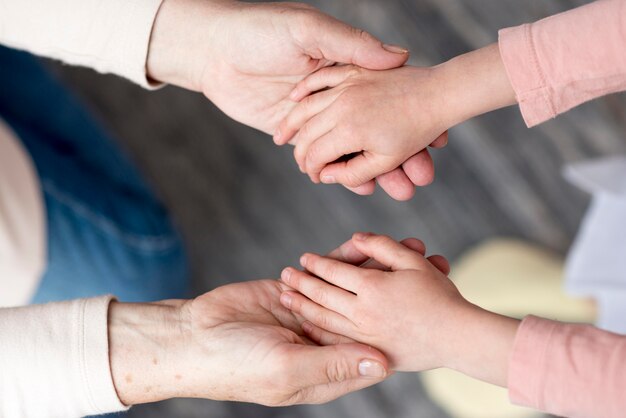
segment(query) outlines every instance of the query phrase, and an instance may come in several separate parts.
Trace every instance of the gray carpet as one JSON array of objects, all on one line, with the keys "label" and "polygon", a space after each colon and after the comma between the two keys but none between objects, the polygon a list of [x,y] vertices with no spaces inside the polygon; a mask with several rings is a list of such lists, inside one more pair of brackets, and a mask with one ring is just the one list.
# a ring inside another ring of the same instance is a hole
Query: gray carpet
[{"label": "gray carpet", "polygon": [[[474,244],[494,236],[516,236],[564,254],[569,247],[589,198],[566,183],[559,174],[565,163],[596,156],[626,153],[626,102],[623,95],[613,96],[585,105],[556,120],[530,130],[525,127],[517,109],[507,109],[480,117],[452,130],[449,148],[434,152],[438,173],[434,185],[418,190],[413,201],[398,204],[380,192],[369,198],[358,197],[339,187],[315,186],[297,170],[289,149],[277,149],[265,135],[232,122],[199,95],[169,87],[152,94],[112,76],[100,76],[86,70],[52,66],[75,87],[125,145],[164,198],[182,228],[191,253],[197,292],[207,291],[224,283],[277,276],[283,266],[294,263],[303,251],[328,251],[359,229],[390,234],[398,238],[414,235],[423,239],[431,250],[455,258]],[[368,30],[388,42],[408,46],[412,52],[412,64],[431,65],[497,40],[497,29],[537,19],[584,2],[495,0],[321,0],[308,2],[344,20]],[[133,409],[130,415],[145,417],[344,417],[348,418],[405,417],[440,418],[446,415],[426,397],[417,375],[398,375],[379,386],[323,406],[274,409],[238,404],[180,400]]]}]

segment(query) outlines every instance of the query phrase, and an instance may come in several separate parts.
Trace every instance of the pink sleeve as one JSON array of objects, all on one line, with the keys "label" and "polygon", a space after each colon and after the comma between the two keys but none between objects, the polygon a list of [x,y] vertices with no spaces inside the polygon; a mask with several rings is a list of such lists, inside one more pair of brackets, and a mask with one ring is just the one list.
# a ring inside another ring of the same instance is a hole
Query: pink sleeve
[{"label": "pink sleeve", "polygon": [[560,416],[592,418],[596,417],[609,418],[626,417],[626,337],[600,330],[592,326],[567,324],[542,319],[530,316],[523,321],[518,331],[510,361],[508,383],[510,400],[515,404],[529,407]]},{"label": "pink sleeve", "polygon": [[501,30],[499,34],[499,45],[502,58],[517,98],[524,120],[529,127],[539,124],[589,100],[611,93],[626,90],[626,2],[622,0],[599,0],[584,6],[546,18],[535,23]]}]

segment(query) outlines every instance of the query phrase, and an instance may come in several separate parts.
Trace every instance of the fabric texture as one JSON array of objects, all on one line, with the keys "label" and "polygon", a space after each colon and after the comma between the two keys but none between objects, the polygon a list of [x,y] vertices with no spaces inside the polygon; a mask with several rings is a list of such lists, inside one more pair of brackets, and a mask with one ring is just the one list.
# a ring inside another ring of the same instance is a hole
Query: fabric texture
[{"label": "fabric texture", "polygon": [[46,253],[45,230],[46,226],[39,180],[29,156],[15,136],[14,132],[0,119],[0,154],[2,158],[0,178],[0,307],[19,306],[27,303],[33,296],[45,267]]},{"label": "fabric texture", "polygon": [[7,418],[76,417],[128,409],[119,400],[113,385],[108,357],[107,315],[111,296],[27,307],[1,309],[0,332],[0,400],[0,416]]},{"label": "fabric texture", "polygon": [[28,51],[35,54],[60,60],[69,64],[89,67],[103,73],[111,73],[119,75],[147,88],[156,86],[146,77],[146,61],[153,24],[162,0],[0,0],[0,44]]},{"label": "fabric texture", "polygon": [[[148,301],[184,297],[188,291],[189,271],[181,240],[164,207],[119,145],[84,109],[83,105],[75,98],[30,54],[0,47],[0,115],[32,159],[31,165],[42,187],[47,229],[47,267],[33,299],[37,303],[115,293],[124,301]],[[69,417],[125,410],[116,397],[109,369],[107,323],[107,304],[82,300],[58,304],[38,305],[17,309],[0,309],[0,417]],[[9,196],[3,195],[2,202],[18,202]]]},{"label": "fabric texture", "polygon": [[509,79],[516,94],[520,109],[526,123],[531,128],[587,101],[607,94],[626,90],[626,55],[623,51],[626,39],[626,3],[622,0],[599,0],[578,8],[552,16],[534,23],[501,30],[499,34],[499,48]]},{"label": "fabric texture", "polygon": [[510,360],[508,384],[510,398],[513,403],[537,409],[551,414],[573,418],[622,418],[626,409],[626,399],[623,395],[623,391],[626,386],[626,337],[600,330],[592,326],[561,323],[529,316],[521,324],[517,334]]}]

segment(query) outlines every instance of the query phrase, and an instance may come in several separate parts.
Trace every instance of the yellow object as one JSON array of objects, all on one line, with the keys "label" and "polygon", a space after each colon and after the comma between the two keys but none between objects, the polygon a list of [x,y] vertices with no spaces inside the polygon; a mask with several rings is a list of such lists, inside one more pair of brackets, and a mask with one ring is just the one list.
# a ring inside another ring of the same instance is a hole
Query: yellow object
[{"label": "yellow object", "polygon": [[[562,281],[563,273],[563,260],[550,252],[516,240],[508,239],[496,239],[487,242],[466,253],[453,268],[451,277],[465,298],[471,302],[488,310],[520,319],[530,314],[560,321],[592,323],[595,316],[594,306],[590,301],[567,296],[563,291]],[[452,418],[535,418],[543,415],[534,411],[514,406],[509,403],[507,390],[475,380],[451,370],[443,369],[422,373],[423,382],[428,393]]]}]

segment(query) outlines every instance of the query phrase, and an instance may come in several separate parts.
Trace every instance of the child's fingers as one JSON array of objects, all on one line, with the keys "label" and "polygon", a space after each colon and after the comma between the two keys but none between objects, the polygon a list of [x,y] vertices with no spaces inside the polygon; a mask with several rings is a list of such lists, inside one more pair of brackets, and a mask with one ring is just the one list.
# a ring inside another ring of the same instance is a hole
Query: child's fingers
[{"label": "child's fingers", "polygon": [[280,124],[274,138],[274,142],[278,145],[283,145],[289,143],[300,129],[314,116],[318,114],[331,105],[342,93],[336,90],[328,90],[330,91],[321,92],[307,97],[300,102],[296,106]]},{"label": "child's fingers", "polygon": [[292,268],[285,268],[281,275],[281,279],[288,285],[319,305],[339,313],[346,316],[351,310],[352,306],[356,299],[354,295],[338,287],[332,285],[318,278],[313,277],[308,274]]},{"label": "child's fingers", "polygon": [[408,248],[404,245],[387,236],[356,233],[353,238],[357,249],[372,258],[389,267],[393,271],[398,270],[419,269],[423,269],[426,261],[423,255]]},{"label": "child's fingers", "polygon": [[[368,260],[369,257],[360,252],[356,247],[352,239],[350,239],[334,250],[329,253],[326,257],[342,262],[365,268],[369,268],[383,270],[388,268],[374,260]],[[421,240],[414,238],[406,238],[400,242],[408,248],[418,252],[425,256],[426,250],[425,244]]]},{"label": "child's fingers", "polygon": [[301,100],[310,94],[326,88],[332,88],[342,83],[349,78],[358,74],[360,70],[356,67],[351,65],[347,65],[343,66],[335,66],[323,68],[310,75],[297,84],[290,95],[290,99],[297,102]]},{"label": "child's fingers", "polygon": [[349,264],[344,263],[336,260],[314,254],[304,254],[300,260],[301,265],[308,271],[317,276],[334,285],[353,293],[357,293],[356,291],[364,280],[363,276],[364,270]]},{"label": "child's fingers", "polygon": [[358,266],[362,264],[367,261],[368,257],[363,254],[357,250],[351,238],[339,247],[329,253],[326,257],[342,262]]},{"label": "child's fingers", "polygon": [[322,138],[333,136],[333,131],[336,125],[336,114],[334,114],[331,107],[324,110],[307,121],[295,135],[291,141],[295,145],[294,152],[294,156],[299,166],[303,172],[307,172],[306,156],[311,145],[315,142]]},{"label": "child's fingers", "polygon": [[[365,152],[359,154],[346,161],[329,164],[328,158],[320,153],[325,152],[324,148],[317,148],[317,143],[322,142],[322,138],[312,145],[307,156],[307,162],[306,166],[309,176],[319,176],[324,184],[331,184],[338,183],[350,187],[356,187],[392,170],[398,166],[398,162],[393,158],[376,155]],[[338,147],[344,146],[349,147],[349,145],[339,145]],[[328,161],[328,163],[322,163],[322,161]]]},{"label": "child's fingers", "polygon": [[445,275],[448,276],[450,272],[450,265],[447,259],[444,257],[440,255],[434,255],[427,258],[427,260],[432,264],[440,271]]},{"label": "child's fingers", "polygon": [[311,321],[306,321],[301,324],[302,328],[307,337],[312,341],[320,345],[326,346],[327,345],[332,345],[352,343],[357,342],[350,338],[337,334],[327,331],[315,325]]},{"label": "child's fingers", "polygon": [[[401,243],[408,248],[419,253],[424,256],[426,252],[426,248],[425,244],[421,240],[414,238],[408,238],[401,241]],[[384,265],[377,261],[370,258],[368,261],[360,265],[361,268],[383,270],[388,270],[389,267]]]},{"label": "child's fingers", "polygon": [[310,300],[300,293],[288,291],[281,294],[280,301],[283,306],[293,312],[301,316],[315,325],[321,328],[334,333],[348,336],[352,333],[354,324],[347,318],[336,312],[321,306]]},{"label": "child's fingers", "polygon": [[447,146],[448,142],[448,131],[447,131],[442,134],[429,145],[433,148],[443,148]]},{"label": "child's fingers", "polygon": [[408,177],[415,186],[426,186],[432,183],[434,179],[434,163],[430,154],[426,148],[420,152],[414,155],[402,164],[402,168]]},{"label": "child's fingers", "polygon": [[377,177],[377,181],[381,188],[392,198],[399,201],[406,201],[411,199],[415,193],[415,186],[402,168],[396,168],[390,172],[381,175]]}]

